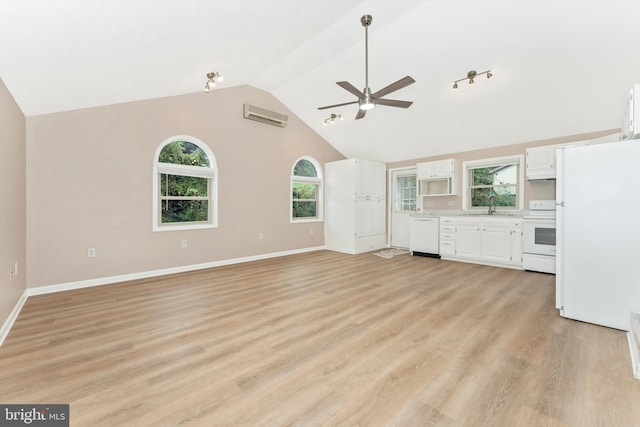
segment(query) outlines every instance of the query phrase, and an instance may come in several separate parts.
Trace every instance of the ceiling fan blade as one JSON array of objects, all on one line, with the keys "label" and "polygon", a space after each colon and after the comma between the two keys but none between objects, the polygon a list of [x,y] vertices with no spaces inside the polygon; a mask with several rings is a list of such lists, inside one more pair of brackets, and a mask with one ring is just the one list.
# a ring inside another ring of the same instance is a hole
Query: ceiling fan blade
[{"label": "ceiling fan blade", "polygon": [[356,115],[355,120],[361,119],[365,117],[366,111],[367,110],[358,109],[358,113]]},{"label": "ceiling fan blade", "polygon": [[349,102],[331,105],[328,106],[318,107],[318,110],[322,110],[332,108],[348,105],[355,104],[356,104],[360,101],[353,101]]},{"label": "ceiling fan blade", "polygon": [[364,93],[348,82],[344,81],[340,81],[342,82],[336,82],[339,86],[358,97],[358,98],[362,98],[364,97]]},{"label": "ceiling fan blade", "polygon": [[403,108],[409,108],[412,104],[414,102],[410,101],[393,100],[385,99],[376,99],[375,104],[380,105]]},{"label": "ceiling fan blade", "polygon": [[403,78],[372,94],[372,98],[380,98],[388,94],[403,88],[411,84],[415,83],[415,81],[411,76],[407,76]]}]

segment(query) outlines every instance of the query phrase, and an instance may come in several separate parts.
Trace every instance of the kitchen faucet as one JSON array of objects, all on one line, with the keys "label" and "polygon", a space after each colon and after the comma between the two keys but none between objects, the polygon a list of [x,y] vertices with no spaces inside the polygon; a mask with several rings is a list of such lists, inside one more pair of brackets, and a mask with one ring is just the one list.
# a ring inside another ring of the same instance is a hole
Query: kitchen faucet
[{"label": "kitchen faucet", "polygon": [[495,205],[496,203],[496,199],[495,195],[492,194],[489,198],[489,203],[488,214],[491,215],[494,213],[495,213],[496,209]]}]

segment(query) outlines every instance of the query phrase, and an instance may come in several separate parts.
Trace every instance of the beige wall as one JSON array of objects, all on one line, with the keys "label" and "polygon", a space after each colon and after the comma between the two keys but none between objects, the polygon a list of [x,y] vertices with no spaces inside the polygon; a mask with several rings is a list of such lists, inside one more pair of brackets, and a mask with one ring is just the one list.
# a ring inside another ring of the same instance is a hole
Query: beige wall
[{"label": "beige wall", "polygon": [[[293,164],[300,156],[312,156],[322,163],[344,158],[270,94],[249,86],[214,90],[211,94],[200,93],[30,117],[26,118],[27,268],[27,288],[112,277],[321,246],[324,242],[323,223],[289,224],[289,178]],[[219,227],[215,229],[182,231],[152,232],[152,170],[155,151],[162,142],[175,135],[190,135],[206,143],[213,150],[219,169]],[[594,138],[613,131],[595,133],[428,158],[414,159],[388,164],[389,168],[413,165],[417,162],[452,157],[462,161],[524,153],[527,147]],[[289,127],[279,128],[244,119],[241,108],[244,101],[289,114]],[[525,199],[554,198],[554,182],[535,182],[525,184]],[[460,209],[462,197],[433,198],[433,209]],[[87,258],[87,248],[96,248],[97,257]],[[181,240],[187,240],[188,248],[181,248]]]},{"label": "beige wall", "polygon": [[[37,116],[27,117],[27,158],[28,288],[137,273],[320,246],[324,245],[323,223],[289,224],[289,181],[293,164],[301,156],[312,156],[321,164],[344,158],[273,96],[250,86],[217,89],[210,94],[200,93]],[[156,150],[163,141],[175,135],[190,135],[206,143],[214,153],[219,170],[219,228],[203,230],[152,232],[152,167]],[[241,113],[244,102],[289,114],[289,127],[280,128],[244,119]],[[87,248],[95,248],[97,257],[88,259]],[[188,248],[180,247],[183,239],[188,241]],[[264,240],[259,240],[259,233],[264,233]]]},{"label": "beige wall", "polygon": [[[516,155],[525,155],[527,148],[546,145],[567,143],[600,138],[617,133],[619,129],[601,131],[537,141],[465,152],[454,153],[424,158],[420,158],[391,163],[387,164],[388,169],[412,166],[419,162],[453,158],[459,160],[460,167],[466,161]],[[550,199],[555,199],[555,181],[526,181],[524,185],[524,209],[528,209],[529,200]],[[462,209],[462,189],[461,174],[459,170],[457,183],[458,195],[454,196],[430,197],[428,201],[433,203],[433,206],[424,206],[427,210],[450,209]]]},{"label": "beige wall", "polygon": [[[25,118],[18,106],[2,81],[0,80],[0,255],[0,326],[5,322],[26,288],[26,195],[25,182],[26,153]],[[9,271],[13,269],[16,262],[18,263],[17,275],[10,275]]]}]

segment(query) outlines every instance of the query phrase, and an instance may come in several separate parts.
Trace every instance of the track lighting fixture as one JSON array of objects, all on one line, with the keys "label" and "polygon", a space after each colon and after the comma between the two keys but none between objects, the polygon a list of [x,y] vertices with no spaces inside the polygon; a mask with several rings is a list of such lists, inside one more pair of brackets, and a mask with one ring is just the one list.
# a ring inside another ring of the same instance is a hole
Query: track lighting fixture
[{"label": "track lighting fixture", "polygon": [[333,112],[329,118],[325,119],[323,124],[324,126],[331,125],[335,124],[335,122],[340,121],[344,120],[343,119],[342,115],[338,114],[333,114]]},{"label": "track lighting fixture", "polygon": [[215,87],[216,83],[223,81],[223,78],[221,74],[217,72],[211,72],[206,75],[208,79],[205,85],[204,90],[207,94],[208,93]]},{"label": "track lighting fixture", "polygon": [[478,76],[486,73],[487,79],[493,78],[493,74],[490,72],[491,70],[484,71],[479,73],[474,70],[472,70],[468,72],[466,77],[455,81],[454,80],[453,89],[457,89],[458,87],[458,82],[460,82],[468,79],[469,80],[469,84],[474,84],[474,79]]}]

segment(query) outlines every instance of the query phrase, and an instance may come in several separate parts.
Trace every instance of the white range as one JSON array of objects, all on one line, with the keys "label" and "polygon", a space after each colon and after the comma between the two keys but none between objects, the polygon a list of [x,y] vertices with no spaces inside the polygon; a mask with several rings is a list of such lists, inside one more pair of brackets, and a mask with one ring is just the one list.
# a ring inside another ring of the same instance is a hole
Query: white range
[{"label": "white range", "polygon": [[556,200],[531,200],[529,204],[529,215],[523,217],[523,268],[526,270],[546,273],[555,274],[556,270]]}]

